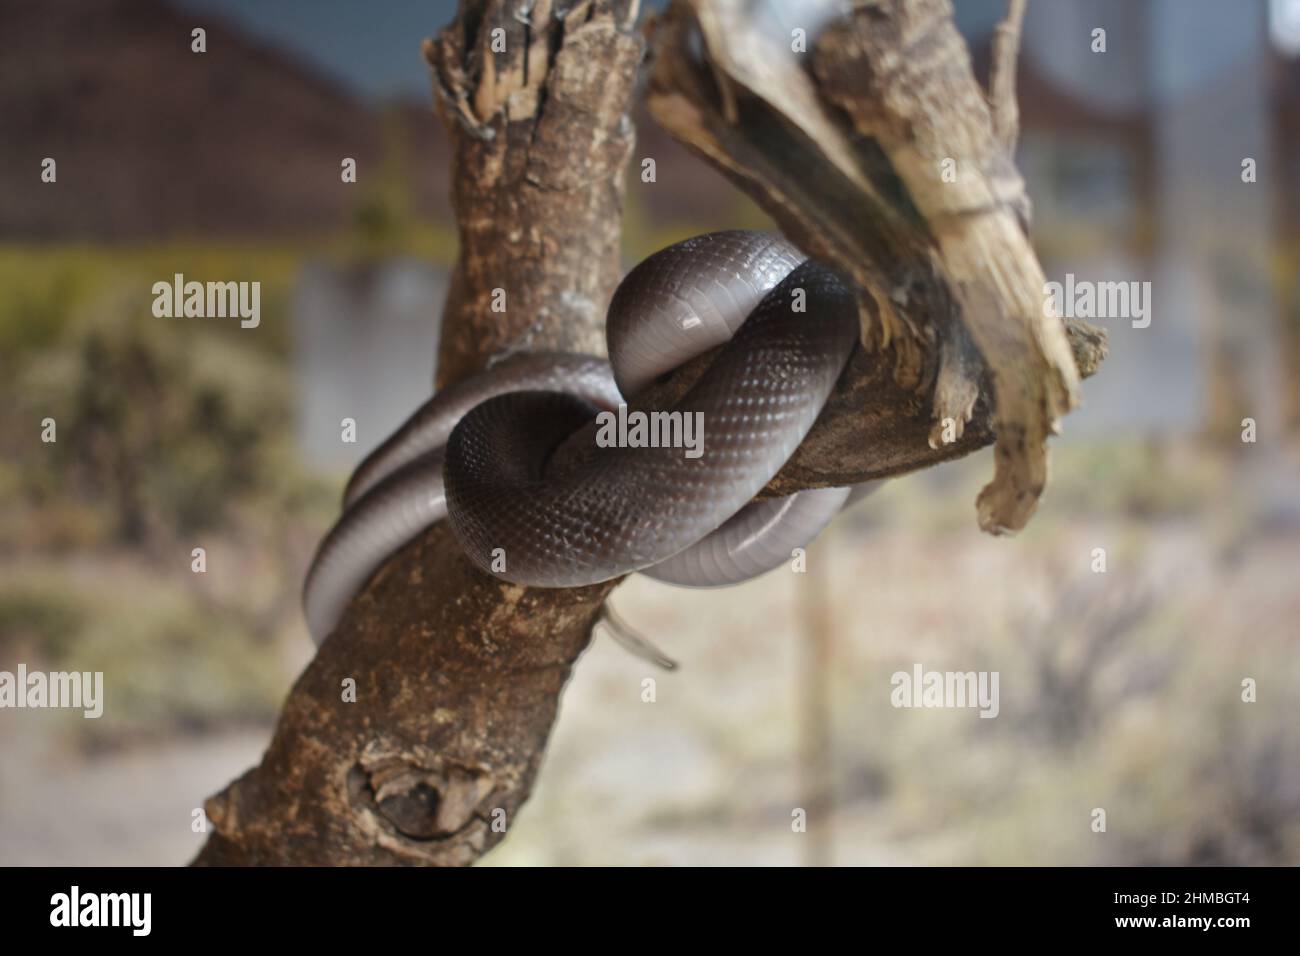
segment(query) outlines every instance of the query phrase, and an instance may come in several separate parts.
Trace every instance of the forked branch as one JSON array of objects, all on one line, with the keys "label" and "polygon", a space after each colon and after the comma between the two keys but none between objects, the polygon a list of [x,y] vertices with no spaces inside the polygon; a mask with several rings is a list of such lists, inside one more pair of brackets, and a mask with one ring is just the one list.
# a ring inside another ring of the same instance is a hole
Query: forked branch
[{"label": "forked branch", "polygon": [[[781,492],[915,471],[998,441],[998,474],[981,499],[981,521],[991,530],[1020,527],[1032,511],[1045,477],[1045,438],[1106,351],[1100,331],[1047,319],[1040,308],[1042,276],[1017,214],[1024,191],[1010,161],[1005,111],[998,131],[943,0],[855,2],[843,19],[800,26],[747,19],[742,0],[677,1],[652,33],[658,50],[650,85],[650,107],[672,132],[756,197],[805,251],[836,265],[861,286],[862,346],[811,435],[768,490]],[[544,590],[507,585],[472,568],[444,522],[392,557],[359,596],[293,687],[262,762],[206,803],[214,830],[196,864],[468,864],[501,840],[533,785],[565,682],[616,582],[578,589]],[[623,176],[633,143],[629,112],[643,44],[631,28],[635,7],[609,0],[584,0],[563,11],[551,0],[463,0],[457,20],[426,46],[454,154],[453,189],[461,246],[445,311],[438,378],[446,384],[485,366],[494,355],[533,348],[600,352],[604,312],[618,278]],[[676,372],[661,392],[679,390],[707,364],[707,355]],[[791,55],[789,30],[802,27],[811,43],[807,55]],[[497,289],[507,296],[504,314],[489,308]]]}]

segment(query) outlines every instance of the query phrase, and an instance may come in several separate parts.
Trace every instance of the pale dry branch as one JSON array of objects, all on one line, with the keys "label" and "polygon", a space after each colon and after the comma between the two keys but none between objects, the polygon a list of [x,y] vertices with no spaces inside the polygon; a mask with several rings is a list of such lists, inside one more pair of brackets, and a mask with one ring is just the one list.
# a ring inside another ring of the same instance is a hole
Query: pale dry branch
[{"label": "pale dry branch", "polygon": [[[862,343],[873,371],[889,364],[897,385],[928,405],[927,444],[947,432],[961,438],[982,400],[992,409],[996,448],[994,479],[979,496],[979,524],[994,533],[1018,530],[1030,518],[1047,480],[1047,441],[1061,417],[1078,402],[1079,371],[1066,325],[1043,311],[1044,278],[1021,221],[1024,190],[974,76],[967,49],[952,23],[948,0],[855,0],[842,9],[829,4],[804,56],[791,50],[790,24],[754,16],[745,0],[677,0],[651,28],[655,58],[648,97],[655,120],[750,193],[806,252],[839,267],[861,290]],[[725,75],[731,105],[724,108],[714,76]],[[807,442],[795,459],[822,458]],[[842,465],[833,469],[839,479],[862,474]]]}]

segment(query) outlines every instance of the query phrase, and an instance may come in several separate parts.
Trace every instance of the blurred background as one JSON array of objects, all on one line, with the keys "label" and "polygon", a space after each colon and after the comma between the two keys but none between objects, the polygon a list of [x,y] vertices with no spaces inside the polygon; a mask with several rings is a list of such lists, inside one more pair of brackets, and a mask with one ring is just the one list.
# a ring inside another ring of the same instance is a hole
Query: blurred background
[{"label": "blurred background", "polygon": [[[1030,528],[1012,540],[978,533],[973,498],[993,471],[989,452],[890,484],[837,522],[810,550],[807,575],[778,571],[734,590],[686,592],[634,577],[613,598],[620,613],[683,663],[676,674],[655,674],[600,634],[574,672],[536,792],[487,864],[1300,864],[1300,467],[1300,0],[1032,0],[1020,59],[1021,163],[1035,207],[1034,236],[1049,280],[1151,281],[1151,326],[1106,319],[1111,353],[1054,445],[1053,480]],[[0,669],[105,671],[106,707],[99,721],[65,711],[0,711],[0,864],[183,864],[200,846],[191,811],[259,759],[280,702],[312,652],[297,603],[300,579],[352,466],[430,392],[441,301],[455,248],[446,139],[435,117],[418,43],[452,19],[451,0],[6,0],[0,7]],[[629,264],[666,243],[714,228],[764,225],[757,208],[639,115],[637,156],[657,159],[657,182],[628,181],[625,253]],[[153,317],[151,284],[179,272],[196,279],[261,281],[262,323]],[[892,708],[890,675],[919,663],[927,670],[999,671],[1001,714]],[[958,20],[982,77],[1002,0],[956,0]],[[358,444],[339,442],[341,418],[357,419]],[[340,183],[341,158],[357,159],[358,183]],[[57,158],[57,184],[40,182],[42,158]],[[207,53],[190,53],[190,30],[207,29]],[[809,833],[791,832],[794,807],[809,810]],[[207,548],[207,573],[190,572],[192,548]],[[40,442],[43,418],[57,419],[59,442]],[[657,677],[657,701],[642,702],[644,677]],[[1258,681],[1258,701],[1241,701],[1243,679]],[[1107,832],[1092,831],[1093,808],[1107,810]],[[1242,182],[1242,159],[1255,159],[1256,182]],[[1107,549],[1107,573],[1092,571],[1097,547]],[[1243,418],[1256,422],[1257,441],[1242,442]]]}]

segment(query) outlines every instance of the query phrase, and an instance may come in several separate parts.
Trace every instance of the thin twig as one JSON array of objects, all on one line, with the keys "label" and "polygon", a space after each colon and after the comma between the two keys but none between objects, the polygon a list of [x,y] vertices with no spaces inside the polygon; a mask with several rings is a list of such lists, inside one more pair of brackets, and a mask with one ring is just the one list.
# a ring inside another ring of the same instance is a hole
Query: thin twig
[{"label": "thin twig", "polygon": [[1009,0],[1007,16],[997,27],[993,43],[989,93],[994,132],[1008,157],[1014,156],[1019,130],[1019,114],[1015,88],[1016,68],[1023,22],[1028,0]]}]

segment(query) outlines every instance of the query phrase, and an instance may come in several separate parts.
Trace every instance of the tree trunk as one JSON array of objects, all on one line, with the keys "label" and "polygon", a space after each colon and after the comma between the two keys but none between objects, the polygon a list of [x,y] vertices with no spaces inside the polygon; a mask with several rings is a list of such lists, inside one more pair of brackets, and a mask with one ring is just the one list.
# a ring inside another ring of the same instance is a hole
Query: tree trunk
[{"label": "tree trunk", "polygon": [[[758,198],[798,244],[853,277],[861,289],[863,342],[806,442],[763,493],[862,481],[922,469],[998,441],[997,476],[981,498],[981,523],[989,530],[1015,529],[1029,518],[1045,480],[1045,438],[1106,352],[1102,333],[1083,324],[1065,326],[1041,313],[1042,273],[1024,235],[1028,209],[1009,158],[1015,114],[978,90],[945,0],[858,2],[818,34],[805,62],[787,54],[789,30],[761,31],[739,0],[677,1],[651,31],[657,56],[648,95],[657,120]],[[472,569],[444,522],[392,557],[359,596],[291,691],[263,762],[206,803],[214,831],[196,864],[467,864],[501,839],[532,786],[565,682],[615,581],[576,590],[533,589],[506,584]],[[453,192],[462,245],[445,312],[438,381],[445,385],[483,367],[492,356],[519,350],[558,349],[603,353],[603,314],[617,280],[623,173],[633,145],[629,111],[643,41],[632,31],[636,3],[585,0],[561,12],[548,0],[463,0],[457,20],[426,48],[455,155]],[[650,405],[684,389],[709,363],[702,355],[642,400]],[[956,182],[941,178],[948,158],[956,160]]]},{"label": "tree trunk", "polygon": [[[466,561],[445,522],[393,557],[358,598],[292,689],[263,762],[206,803],[213,832],[196,864],[468,864],[501,839],[532,785],[570,667],[586,645],[604,597],[615,583],[563,591],[524,589],[481,574]],[[550,0],[536,0],[527,19],[517,16],[518,2],[466,0],[455,22],[424,47],[438,87],[441,114],[453,143],[453,194],[461,247],[444,315],[438,379],[443,385],[484,368],[490,358],[517,349],[559,349],[603,354],[603,312],[617,282],[624,170],[635,139],[628,116],[642,45],[625,4],[590,1],[553,18]],[[346,680],[355,680],[355,702],[343,700]]]}]

